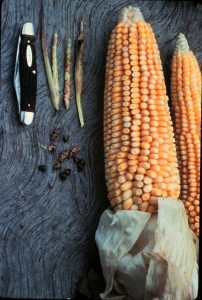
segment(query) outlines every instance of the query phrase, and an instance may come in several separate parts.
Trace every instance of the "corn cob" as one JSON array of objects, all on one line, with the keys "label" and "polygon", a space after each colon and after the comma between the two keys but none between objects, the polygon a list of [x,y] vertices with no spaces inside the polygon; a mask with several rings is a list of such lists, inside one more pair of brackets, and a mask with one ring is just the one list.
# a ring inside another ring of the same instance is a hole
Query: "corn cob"
[{"label": "corn cob", "polygon": [[180,34],[177,39],[176,50],[172,60],[171,73],[171,90],[172,110],[174,121],[175,135],[181,183],[180,199],[184,200],[184,203],[188,217],[189,223],[192,230],[199,236],[199,210],[200,188],[200,133],[201,125],[200,121],[201,117],[201,73],[196,59],[192,51],[190,51],[187,41],[183,34]]},{"label": "corn cob", "polygon": [[120,21],[113,30],[110,37],[107,57],[104,99],[104,140],[106,181],[110,203],[116,209],[128,209],[153,212],[157,209],[157,197],[173,197],[177,199],[179,195],[179,175],[173,128],[168,105],[168,100],[158,47],[153,31],[149,24],[145,22],[138,8],[128,7],[123,9]]}]

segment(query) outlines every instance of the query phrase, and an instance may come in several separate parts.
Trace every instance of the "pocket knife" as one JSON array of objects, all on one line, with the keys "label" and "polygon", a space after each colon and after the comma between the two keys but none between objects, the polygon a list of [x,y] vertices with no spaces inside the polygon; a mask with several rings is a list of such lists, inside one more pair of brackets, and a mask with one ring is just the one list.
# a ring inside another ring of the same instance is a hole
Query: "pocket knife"
[{"label": "pocket knife", "polygon": [[34,27],[32,23],[25,23],[22,28],[22,31],[19,37],[18,42],[16,57],[14,76],[14,84],[18,105],[19,114],[21,122],[26,125],[30,125],[33,121],[34,117],[36,100],[37,82],[37,74],[36,57],[35,42]]}]

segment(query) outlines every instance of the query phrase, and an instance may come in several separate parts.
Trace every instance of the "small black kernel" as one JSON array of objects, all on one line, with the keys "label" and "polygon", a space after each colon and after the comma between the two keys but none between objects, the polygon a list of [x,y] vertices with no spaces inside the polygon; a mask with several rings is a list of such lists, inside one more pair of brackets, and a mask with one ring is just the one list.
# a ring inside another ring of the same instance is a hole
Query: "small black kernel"
[{"label": "small black kernel", "polygon": [[76,163],[77,169],[79,172],[82,171],[85,165],[85,160],[80,158],[76,158]]},{"label": "small black kernel", "polygon": [[66,180],[67,176],[62,173],[64,172],[60,172],[59,175],[59,176],[62,181]]},{"label": "small black kernel", "polygon": [[38,168],[38,170],[42,172],[46,172],[46,165],[39,165]]},{"label": "small black kernel", "polygon": [[71,169],[65,169],[65,170],[59,173],[59,176],[62,181],[66,180],[67,178],[70,174],[71,173]]},{"label": "small black kernel", "polygon": [[73,161],[76,163],[78,163],[80,160],[78,157],[74,156],[73,157]]},{"label": "small black kernel", "polygon": [[63,142],[66,143],[68,142],[69,138],[69,136],[68,135],[64,135],[62,138]]},{"label": "small black kernel", "polygon": [[50,139],[51,141],[55,141],[59,135],[61,131],[60,128],[57,128],[53,130],[50,134]]},{"label": "small black kernel", "polygon": [[71,173],[71,169],[66,169],[62,172],[66,175],[69,176]]}]

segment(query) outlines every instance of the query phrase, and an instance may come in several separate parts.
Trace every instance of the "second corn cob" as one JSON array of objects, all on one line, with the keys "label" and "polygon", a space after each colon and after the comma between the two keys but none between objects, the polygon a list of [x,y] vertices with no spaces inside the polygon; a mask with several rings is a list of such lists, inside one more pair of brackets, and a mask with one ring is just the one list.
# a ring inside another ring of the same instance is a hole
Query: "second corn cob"
[{"label": "second corn cob", "polygon": [[112,32],[109,43],[106,68],[104,103],[104,131],[105,165],[106,180],[109,198],[111,205],[117,209],[130,209],[151,212],[157,210],[157,197],[171,197],[178,198],[180,189],[178,168],[173,130],[168,104],[168,100],[159,52],[156,40],[152,30],[149,24],[145,22],[138,8],[129,7],[123,9],[122,15],[119,22]]},{"label": "second corn cob", "polygon": [[180,173],[181,185],[181,190],[180,197],[184,202],[190,226],[193,231],[199,236],[199,211],[200,189],[200,141],[201,119],[201,75],[199,67],[195,57],[192,51],[190,51],[187,41],[184,35],[180,34],[177,40],[176,50],[172,61],[171,84],[171,90],[172,108],[174,120],[176,142]]}]

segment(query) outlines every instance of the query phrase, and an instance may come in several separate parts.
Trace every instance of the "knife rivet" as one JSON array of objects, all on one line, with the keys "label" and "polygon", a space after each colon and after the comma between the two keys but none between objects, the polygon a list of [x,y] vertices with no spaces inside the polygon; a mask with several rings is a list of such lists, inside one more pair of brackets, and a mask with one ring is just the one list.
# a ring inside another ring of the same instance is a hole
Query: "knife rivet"
[{"label": "knife rivet", "polygon": [[30,104],[28,104],[28,107],[30,107]]},{"label": "knife rivet", "polygon": [[36,71],[34,70],[31,72],[34,74],[36,74]]},{"label": "knife rivet", "polygon": [[28,40],[27,43],[30,43],[30,40]]}]

